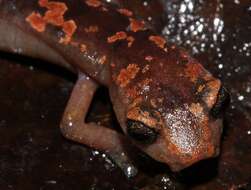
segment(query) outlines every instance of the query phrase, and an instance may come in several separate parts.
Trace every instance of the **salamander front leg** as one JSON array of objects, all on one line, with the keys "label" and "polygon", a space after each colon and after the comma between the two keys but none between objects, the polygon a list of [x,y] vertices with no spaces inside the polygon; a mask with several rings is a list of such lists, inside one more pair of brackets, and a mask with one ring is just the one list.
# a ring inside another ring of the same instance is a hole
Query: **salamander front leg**
[{"label": "salamander front leg", "polygon": [[118,166],[123,169],[124,173],[129,177],[136,175],[137,171],[129,162],[129,160],[124,152],[125,145],[127,146],[128,142],[125,137],[114,130],[103,127],[98,125],[94,123],[85,123],[84,119],[85,119],[94,94],[98,86],[93,80],[88,77],[84,75],[80,75],[78,80],[72,92],[70,99],[68,103],[62,120],[60,126],[61,130],[63,134],[66,138],[74,141],[91,147],[100,150],[104,151],[109,154]]}]

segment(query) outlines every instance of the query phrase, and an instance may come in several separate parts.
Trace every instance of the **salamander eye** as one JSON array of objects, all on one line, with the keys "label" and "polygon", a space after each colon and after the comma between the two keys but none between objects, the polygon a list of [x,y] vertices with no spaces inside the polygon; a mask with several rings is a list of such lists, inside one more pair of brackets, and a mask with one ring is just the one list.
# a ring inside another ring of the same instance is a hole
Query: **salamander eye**
[{"label": "salamander eye", "polygon": [[157,138],[157,132],[153,129],[147,126],[141,122],[128,119],[127,122],[127,132],[131,138],[132,137],[135,140],[144,144],[152,144]]},{"label": "salamander eye", "polygon": [[218,118],[224,110],[229,102],[230,102],[230,96],[227,90],[222,86],[221,87],[218,93],[216,102],[211,110],[211,114],[214,118]]}]

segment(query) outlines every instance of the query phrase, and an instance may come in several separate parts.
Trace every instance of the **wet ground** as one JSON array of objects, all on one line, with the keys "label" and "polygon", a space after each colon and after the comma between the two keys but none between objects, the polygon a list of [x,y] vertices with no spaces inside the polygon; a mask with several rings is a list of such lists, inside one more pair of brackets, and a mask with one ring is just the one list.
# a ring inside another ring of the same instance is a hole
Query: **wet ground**
[{"label": "wet ground", "polygon": [[[220,190],[251,189],[251,40],[251,0],[165,0],[167,23],[162,31],[168,40],[186,48],[192,54],[200,60],[204,66],[223,81],[230,92],[232,100],[224,118],[224,132],[222,142],[222,150],[219,158],[203,161],[179,173],[171,173],[166,166],[159,164],[143,155],[140,155],[136,162],[139,167],[139,175],[131,179],[127,179],[122,172],[105,154],[71,142],[62,137],[59,130],[60,119],[76,78],[66,71],[42,61],[0,53],[0,189],[18,189],[22,190],[39,189],[69,189],[74,190],[90,189],[95,190],[102,189],[114,189],[125,190],[142,188],[147,189],[165,189]],[[100,89],[94,100],[88,119],[92,121],[99,121],[102,125],[118,127],[113,114],[106,89]]]}]

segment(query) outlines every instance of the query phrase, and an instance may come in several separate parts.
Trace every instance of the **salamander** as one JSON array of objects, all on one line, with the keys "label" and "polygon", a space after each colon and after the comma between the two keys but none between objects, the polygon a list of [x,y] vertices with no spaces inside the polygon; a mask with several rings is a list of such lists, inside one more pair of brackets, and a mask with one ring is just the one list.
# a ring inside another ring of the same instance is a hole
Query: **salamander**
[{"label": "salamander", "polygon": [[[191,165],[203,159],[218,156],[222,127],[222,111],[226,103],[228,95],[220,80],[216,78],[204,68],[197,60],[192,57],[183,49],[169,43],[166,39],[159,35],[143,20],[136,18],[133,11],[125,8],[119,8],[98,0],[76,0],[72,1],[60,0],[53,1],[47,0],[0,0],[0,49],[4,51],[26,55],[50,61],[66,68],[77,74],[78,78],[64,113],[60,126],[63,135],[70,140],[110,153],[120,153],[124,151],[123,146],[127,143],[133,144],[157,161],[165,163],[174,171],[178,171]],[[112,104],[118,121],[124,134],[108,128],[101,127],[94,123],[87,123],[82,119],[86,116],[95,91],[101,84],[108,88]]]}]

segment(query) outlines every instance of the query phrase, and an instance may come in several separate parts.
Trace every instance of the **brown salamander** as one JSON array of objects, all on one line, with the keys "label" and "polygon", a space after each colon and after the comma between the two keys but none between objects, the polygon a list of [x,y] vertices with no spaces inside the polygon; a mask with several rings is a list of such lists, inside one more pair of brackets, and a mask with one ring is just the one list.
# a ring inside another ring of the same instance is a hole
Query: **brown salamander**
[{"label": "brown salamander", "polygon": [[[0,50],[14,52],[19,49],[19,53],[51,61],[72,70],[79,76],[65,111],[60,127],[64,136],[69,139],[95,148],[113,153],[123,152],[122,142],[129,137],[131,142],[153,158],[158,161],[168,164],[173,171],[178,171],[200,160],[218,155],[222,126],[221,111],[226,101],[226,92],[222,86],[221,81],[213,77],[201,64],[182,49],[170,44],[162,37],[157,34],[142,20],[135,19],[133,11],[126,9],[120,9],[99,0],[76,0],[72,1],[60,0],[55,1],[43,0],[0,0]],[[104,85],[108,88],[116,116],[126,137],[113,130],[98,126],[94,123],[86,123],[82,120],[86,115],[94,94],[99,85]]]}]

